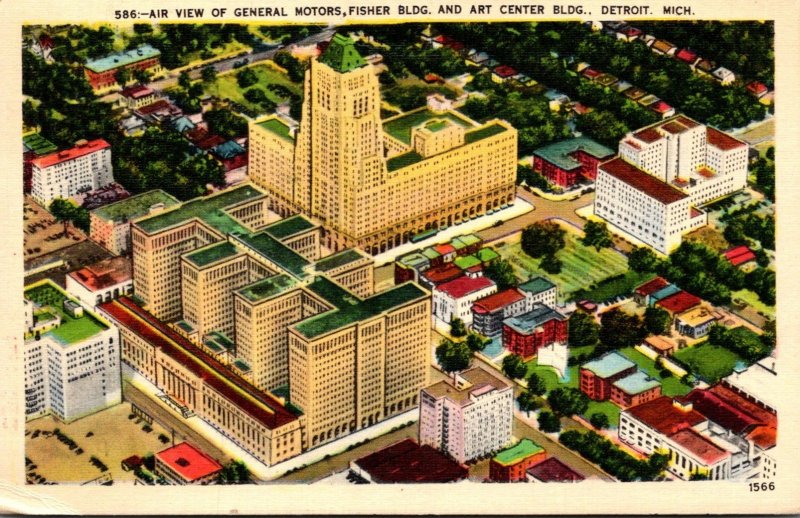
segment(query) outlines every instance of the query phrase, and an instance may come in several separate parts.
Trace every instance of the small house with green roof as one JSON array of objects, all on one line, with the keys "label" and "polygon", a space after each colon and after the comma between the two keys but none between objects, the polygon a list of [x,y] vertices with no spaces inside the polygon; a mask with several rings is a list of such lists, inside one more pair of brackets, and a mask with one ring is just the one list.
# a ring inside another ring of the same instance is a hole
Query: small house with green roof
[{"label": "small house with green roof", "polygon": [[490,470],[489,476],[490,480],[497,482],[514,482],[526,480],[526,471],[537,464],[545,460],[547,455],[544,448],[527,438],[523,438],[520,442],[513,446],[505,449],[499,452],[491,459],[489,468]]}]

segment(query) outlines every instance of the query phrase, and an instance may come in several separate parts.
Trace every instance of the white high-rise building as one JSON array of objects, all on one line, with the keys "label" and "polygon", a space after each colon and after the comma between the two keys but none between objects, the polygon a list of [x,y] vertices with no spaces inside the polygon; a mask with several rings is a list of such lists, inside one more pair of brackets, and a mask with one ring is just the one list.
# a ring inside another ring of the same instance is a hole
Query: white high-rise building
[{"label": "white high-rise building", "polygon": [[67,199],[77,194],[92,191],[108,185],[114,182],[111,158],[111,145],[103,139],[97,139],[91,141],[81,140],[77,142],[75,147],[43,156],[32,161],[32,197],[44,207],[48,207],[52,200],[59,198]]},{"label": "white high-rise building", "polygon": [[429,445],[442,451],[462,463],[501,449],[512,441],[513,407],[513,387],[481,368],[473,368],[455,376],[455,380],[441,381],[421,391],[420,406],[419,436],[420,444]]},{"label": "white high-rise building", "polygon": [[24,304],[26,321],[24,349],[26,417],[31,419],[51,413],[62,421],[69,422],[121,402],[119,334],[117,328],[84,308],[51,281],[47,280],[26,287]]}]

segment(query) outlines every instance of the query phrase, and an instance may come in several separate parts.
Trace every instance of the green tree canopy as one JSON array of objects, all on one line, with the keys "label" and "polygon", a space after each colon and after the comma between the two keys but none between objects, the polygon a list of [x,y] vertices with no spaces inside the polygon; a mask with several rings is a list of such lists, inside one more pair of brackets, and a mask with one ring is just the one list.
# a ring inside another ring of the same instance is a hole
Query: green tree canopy
[{"label": "green tree canopy", "polygon": [[560,431],[561,425],[559,417],[552,412],[548,411],[541,411],[538,417],[538,421],[539,427],[542,432],[549,433],[556,433]]},{"label": "green tree canopy", "polygon": [[466,327],[464,323],[460,318],[453,316],[450,322],[451,330],[450,334],[454,337],[461,337],[466,336],[467,332]]},{"label": "green tree canopy", "polygon": [[644,327],[642,319],[636,315],[630,315],[626,313],[618,308],[614,308],[602,314],[600,331],[599,335],[600,343],[605,349],[617,349],[634,346],[638,344],[645,338],[647,333]]},{"label": "green tree canopy", "polygon": [[527,367],[524,362],[522,357],[516,354],[509,354],[503,358],[502,367],[503,373],[511,379],[523,379],[527,371]]},{"label": "green tree canopy", "polygon": [[511,265],[506,259],[496,259],[485,268],[484,275],[496,283],[498,291],[501,291],[514,286],[517,284],[517,278]]},{"label": "green tree canopy", "polygon": [[628,264],[631,269],[637,272],[651,272],[655,271],[658,265],[658,258],[654,252],[648,247],[635,247],[630,253],[628,257]]},{"label": "green tree canopy", "polygon": [[570,387],[559,387],[550,392],[547,399],[553,411],[559,415],[569,416],[585,412],[589,404],[589,397],[578,389]]},{"label": "green tree canopy", "polygon": [[593,316],[583,311],[575,311],[571,316],[568,322],[569,342],[571,346],[575,347],[590,346],[594,346],[598,344],[600,326]]},{"label": "green tree canopy", "polygon": [[551,221],[543,221],[534,223],[523,230],[521,238],[521,247],[523,251],[531,257],[538,258],[548,255],[554,256],[554,254],[565,246],[565,239],[566,231],[555,222]]},{"label": "green tree canopy", "polygon": [[437,347],[435,352],[437,361],[445,372],[452,373],[462,371],[468,368],[472,359],[472,353],[468,346],[463,342],[454,342],[448,339],[443,339]]},{"label": "green tree canopy", "polygon": [[648,333],[656,335],[663,335],[668,333],[671,325],[671,317],[669,313],[662,308],[653,306],[655,307],[649,307],[645,310],[644,319],[644,326]]},{"label": "green tree canopy", "polygon": [[581,240],[585,246],[594,246],[597,251],[603,248],[607,248],[613,245],[612,237],[605,222],[588,221],[584,227],[584,236]]}]

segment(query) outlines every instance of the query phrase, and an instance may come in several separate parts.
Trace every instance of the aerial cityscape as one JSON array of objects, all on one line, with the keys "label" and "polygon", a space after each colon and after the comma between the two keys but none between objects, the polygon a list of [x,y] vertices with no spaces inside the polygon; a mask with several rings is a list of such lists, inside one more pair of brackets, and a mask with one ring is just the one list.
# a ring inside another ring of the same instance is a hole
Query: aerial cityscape
[{"label": "aerial cityscape", "polygon": [[773,22],[623,21],[588,22],[432,23],[301,25],[153,23],[26,25],[22,27],[25,476],[28,485],[350,484],[621,481],[772,480],[776,477],[777,442],[774,49]]}]

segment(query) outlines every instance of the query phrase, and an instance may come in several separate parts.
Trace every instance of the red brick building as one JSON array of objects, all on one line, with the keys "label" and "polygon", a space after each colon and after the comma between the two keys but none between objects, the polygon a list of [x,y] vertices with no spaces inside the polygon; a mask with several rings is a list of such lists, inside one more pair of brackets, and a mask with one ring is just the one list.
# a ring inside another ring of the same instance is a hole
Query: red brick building
[{"label": "red brick building", "polygon": [[567,188],[572,187],[583,180],[593,181],[596,177],[598,165],[602,162],[609,160],[615,155],[614,151],[588,138],[580,137],[551,144],[538,149],[533,154],[533,171],[542,175],[552,184]]},{"label": "red brick building", "polygon": [[545,450],[540,446],[529,439],[525,438],[513,447],[505,449],[492,458],[490,462],[490,472],[489,477],[492,481],[503,482],[510,482],[525,481],[527,476],[526,473],[528,469],[545,460],[546,456]]},{"label": "red brick building", "polygon": [[584,364],[580,369],[580,390],[596,402],[611,399],[612,385],[617,381],[637,372],[636,364],[616,352],[611,352],[602,357]]},{"label": "red brick building", "polygon": [[627,408],[651,401],[661,396],[661,383],[657,380],[649,377],[645,372],[637,371],[635,373],[618,380],[612,384],[610,397],[611,401],[623,408]]},{"label": "red brick building", "polygon": [[184,442],[157,453],[155,457],[155,473],[172,483],[181,485],[190,484],[205,484],[214,483],[222,467],[217,461],[189,444]]},{"label": "red brick building", "polygon": [[124,69],[128,70],[132,77],[136,71],[145,71],[151,74],[156,74],[162,71],[160,60],[160,50],[146,44],[137,48],[114,54],[98,59],[87,62],[84,68],[85,75],[93,90],[98,91],[113,88],[118,86],[116,75],[119,70]]},{"label": "red brick building", "polygon": [[583,481],[585,477],[554,457],[551,457],[537,464],[527,471],[527,479],[531,482],[578,482]]},{"label": "red brick building", "polygon": [[568,322],[566,317],[560,313],[543,304],[537,304],[530,312],[508,318],[503,321],[503,344],[506,349],[525,358],[530,358],[536,355],[539,349],[557,342],[563,343],[568,341]]}]

